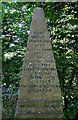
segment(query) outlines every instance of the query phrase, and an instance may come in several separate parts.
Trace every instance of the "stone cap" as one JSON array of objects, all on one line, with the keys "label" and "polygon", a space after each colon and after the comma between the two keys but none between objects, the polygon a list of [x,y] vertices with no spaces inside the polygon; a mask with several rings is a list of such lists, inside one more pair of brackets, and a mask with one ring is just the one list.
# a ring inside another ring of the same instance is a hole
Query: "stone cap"
[{"label": "stone cap", "polygon": [[43,12],[44,15],[43,8],[39,7],[35,7],[37,8],[34,8],[33,13],[37,13],[38,16],[39,13],[42,14],[41,12]]}]

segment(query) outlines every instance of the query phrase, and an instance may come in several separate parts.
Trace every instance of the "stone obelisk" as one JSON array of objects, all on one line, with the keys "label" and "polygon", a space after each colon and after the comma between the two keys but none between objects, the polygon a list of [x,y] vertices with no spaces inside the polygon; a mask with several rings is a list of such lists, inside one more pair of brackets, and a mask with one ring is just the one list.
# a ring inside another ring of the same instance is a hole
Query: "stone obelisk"
[{"label": "stone obelisk", "polygon": [[62,113],[61,96],[61,91],[59,83],[59,81],[57,73],[56,66],[54,58],[53,52],[50,41],[48,31],[46,24],[43,8],[38,7],[34,9],[33,14],[31,26],[30,32],[28,40],[27,49],[23,67],[22,76],[19,89],[19,94],[17,103],[17,107],[15,117],[18,118],[60,118],[62,117]]}]

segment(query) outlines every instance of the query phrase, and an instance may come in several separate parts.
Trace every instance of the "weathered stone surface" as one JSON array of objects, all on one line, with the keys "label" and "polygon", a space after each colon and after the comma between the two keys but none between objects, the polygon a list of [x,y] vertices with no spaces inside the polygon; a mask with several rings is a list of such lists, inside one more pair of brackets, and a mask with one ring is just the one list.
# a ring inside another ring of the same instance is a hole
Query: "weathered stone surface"
[{"label": "weathered stone surface", "polygon": [[22,77],[19,90],[19,94],[17,103],[16,118],[61,118],[62,114],[61,96],[61,92],[59,84],[59,81],[57,73],[56,66],[54,59],[54,57],[51,45],[47,28],[45,20],[44,13],[42,8],[37,7],[37,8],[34,9],[30,32],[28,42],[27,50],[25,59],[23,67]]}]

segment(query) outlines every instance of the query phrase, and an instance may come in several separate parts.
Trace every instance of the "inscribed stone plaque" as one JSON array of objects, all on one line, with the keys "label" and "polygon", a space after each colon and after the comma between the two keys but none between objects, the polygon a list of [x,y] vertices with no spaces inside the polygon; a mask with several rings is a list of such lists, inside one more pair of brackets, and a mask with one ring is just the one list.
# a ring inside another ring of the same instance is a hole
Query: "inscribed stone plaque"
[{"label": "inscribed stone plaque", "polygon": [[50,41],[48,31],[45,20],[43,9],[39,7],[36,7],[33,12],[33,16],[32,20],[30,33],[29,36],[27,49],[26,56],[24,62],[23,68],[22,77],[19,89],[19,94],[17,104],[16,115],[15,113],[16,118],[61,118],[62,114],[61,96],[61,92],[59,84],[59,81],[57,73],[56,66],[54,59],[53,51],[52,50]]}]

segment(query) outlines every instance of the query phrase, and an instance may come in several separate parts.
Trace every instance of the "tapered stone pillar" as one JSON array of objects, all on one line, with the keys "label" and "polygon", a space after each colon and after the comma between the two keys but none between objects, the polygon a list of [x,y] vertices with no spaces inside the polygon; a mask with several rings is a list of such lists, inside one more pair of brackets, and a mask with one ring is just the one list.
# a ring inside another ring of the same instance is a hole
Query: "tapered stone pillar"
[{"label": "tapered stone pillar", "polygon": [[61,91],[58,77],[53,52],[50,41],[45,19],[43,9],[39,7],[38,7],[34,9],[33,14],[31,26],[30,32],[28,40],[27,49],[25,58],[23,66],[22,76],[19,89],[19,94],[17,104],[16,115],[15,113],[16,118],[62,118],[62,114],[61,95]]}]

